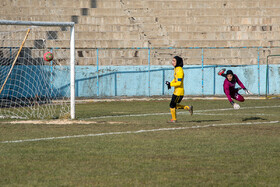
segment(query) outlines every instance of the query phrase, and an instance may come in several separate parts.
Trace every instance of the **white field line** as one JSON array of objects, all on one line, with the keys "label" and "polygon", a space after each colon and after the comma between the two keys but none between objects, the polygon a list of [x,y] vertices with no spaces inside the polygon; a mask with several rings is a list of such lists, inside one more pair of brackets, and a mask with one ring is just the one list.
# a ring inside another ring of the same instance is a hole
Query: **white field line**
[{"label": "white field line", "polygon": [[45,141],[49,140],[66,139],[74,138],[91,137],[102,136],[113,135],[130,134],[134,134],[150,132],[167,131],[181,130],[190,129],[206,128],[211,127],[227,126],[242,125],[249,125],[268,124],[273,124],[280,123],[280,121],[271,121],[267,122],[254,122],[238,123],[234,123],[216,124],[212,124],[201,126],[182,127],[166,128],[153,129],[141,130],[134,131],[114,132],[102,133],[94,134],[78,135],[68,136],[52,137],[42,138],[30,139],[20,140],[4,141],[0,142],[1,143],[15,143],[30,142]]},{"label": "white field line", "polygon": [[[242,107],[238,110],[249,109],[256,109],[271,108],[280,108],[280,105],[277,105],[273,106],[263,106],[247,107]],[[225,108],[223,109],[217,109],[201,110],[197,110],[197,112],[210,112],[217,111],[221,111],[236,110],[232,108]]]},{"label": "white field line", "polygon": [[15,119],[26,119],[28,118],[17,116],[0,116],[0,119],[4,119],[8,118]]},{"label": "white field line", "polygon": [[250,116],[254,115],[255,116],[277,116],[274,114],[264,114],[260,113],[250,114],[246,113],[248,114],[244,113],[240,114],[238,113],[234,114],[236,113],[230,114],[222,114],[206,113],[194,113],[197,115],[202,115],[217,116],[226,116],[224,115],[231,116]]},{"label": "white field line", "polygon": [[[87,119],[98,119],[111,118],[128,117],[140,117],[149,116],[164,115],[168,115],[171,113],[149,113],[147,114],[131,114],[123,115],[105,116],[101,116],[88,118],[84,118],[84,120]],[[235,110],[232,108],[224,108],[220,109],[216,109],[200,110],[195,110],[194,113],[195,114],[203,112],[209,112],[220,111],[224,111]],[[247,107],[242,107],[238,110],[252,109],[256,109],[271,108],[280,108],[280,104],[279,106],[265,106]],[[177,112],[177,114],[189,114],[186,112]]]}]

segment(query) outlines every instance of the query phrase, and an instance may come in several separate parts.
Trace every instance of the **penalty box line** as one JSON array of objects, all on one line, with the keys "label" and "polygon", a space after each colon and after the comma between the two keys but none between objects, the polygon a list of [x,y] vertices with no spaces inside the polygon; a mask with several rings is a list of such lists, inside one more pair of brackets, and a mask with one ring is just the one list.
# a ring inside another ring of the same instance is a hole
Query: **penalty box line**
[{"label": "penalty box line", "polygon": [[41,138],[31,139],[19,140],[5,141],[0,142],[2,143],[16,143],[31,142],[44,141],[51,140],[66,139],[77,138],[88,137],[105,136],[112,135],[131,134],[136,134],[150,132],[169,131],[179,130],[192,129],[205,128],[212,127],[227,126],[249,125],[268,124],[273,124],[280,123],[280,121],[270,121],[268,122],[256,122],[236,123],[232,123],[216,124],[212,124],[201,126],[182,127],[166,128],[153,129],[141,130],[134,131],[114,132],[103,133],[93,134],[79,135],[67,136],[53,137]]},{"label": "penalty box line", "polygon": [[[104,116],[92,117],[88,118],[84,118],[84,120],[93,119],[97,119],[112,118],[129,117],[143,117],[148,116],[165,115],[170,115],[170,113],[150,113],[148,114],[132,114],[122,115]],[[200,110],[196,110],[195,109],[194,114],[198,114],[204,112],[222,111],[226,111],[235,110],[232,108],[224,108],[220,109],[214,109]],[[242,107],[238,110],[252,109],[256,109],[271,108],[280,108],[280,105],[275,105],[277,106],[266,106],[248,107]],[[177,112],[177,114],[186,114],[186,112]]]}]

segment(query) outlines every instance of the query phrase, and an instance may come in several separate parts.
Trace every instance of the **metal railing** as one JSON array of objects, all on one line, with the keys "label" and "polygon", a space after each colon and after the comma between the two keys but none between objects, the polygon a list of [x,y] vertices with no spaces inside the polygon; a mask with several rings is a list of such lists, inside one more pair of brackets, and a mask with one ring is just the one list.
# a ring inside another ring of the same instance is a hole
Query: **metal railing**
[{"label": "metal railing", "polygon": [[[114,74],[115,79],[114,83],[115,87],[115,96],[118,96],[117,87],[117,74],[136,73],[148,73],[148,96],[152,96],[150,91],[151,87],[150,83],[151,81],[151,72],[159,71],[163,71],[162,89],[162,93],[164,96],[164,75],[166,70],[172,70],[172,68],[165,68],[155,69],[151,70],[151,51],[156,50],[164,50],[168,49],[173,50],[171,49],[179,50],[183,49],[188,50],[197,49],[201,50],[201,65],[196,67],[185,67],[182,69],[201,69],[201,95],[204,96],[205,90],[204,84],[205,80],[204,74],[205,68],[213,68],[213,75],[214,79],[213,83],[214,87],[213,91],[213,95],[215,95],[216,73],[215,68],[220,67],[239,67],[250,66],[250,64],[242,65],[232,65],[228,64],[222,65],[208,65],[204,63],[207,58],[205,55],[205,50],[218,49],[256,49],[257,55],[256,59],[257,61],[257,66],[258,72],[257,76],[258,84],[258,93],[257,95],[261,96],[260,69],[261,63],[260,53],[260,49],[271,49],[280,48],[280,47],[270,47],[254,46],[249,47],[172,47],[150,48],[145,48],[147,47],[139,48],[85,48],[88,50],[96,50],[96,70],[97,74],[96,77],[97,81],[96,85],[97,91],[97,97],[101,96],[99,95],[100,84],[99,79],[102,75],[102,77]],[[120,71],[111,73],[99,74],[100,65],[99,63],[99,57],[98,53],[103,50],[147,50],[148,55],[148,59],[147,70],[141,71]],[[268,62],[268,58],[274,56],[280,56],[280,55],[268,55],[267,57],[266,84],[266,97],[269,93],[269,74],[268,69],[269,67]]]}]

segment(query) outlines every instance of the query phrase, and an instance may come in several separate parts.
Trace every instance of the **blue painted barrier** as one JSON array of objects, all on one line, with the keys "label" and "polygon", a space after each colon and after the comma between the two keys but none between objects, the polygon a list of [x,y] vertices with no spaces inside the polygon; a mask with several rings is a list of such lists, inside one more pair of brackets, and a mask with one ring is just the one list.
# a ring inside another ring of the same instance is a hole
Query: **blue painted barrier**
[{"label": "blue painted barrier", "polygon": [[[164,84],[166,80],[171,81],[173,78],[173,69],[168,66],[149,66],[151,67],[143,66],[100,66],[99,82],[100,96],[140,96],[159,95],[171,95],[173,90],[168,90]],[[204,75],[203,88],[201,79],[202,75],[201,66],[185,66],[184,68],[185,77],[184,81],[185,93],[187,95],[219,95],[223,94],[223,84],[224,78],[216,75],[216,72],[223,67],[233,70],[248,89],[250,89],[254,94],[259,95],[259,94],[264,95],[266,90],[266,65],[241,65],[236,67],[226,66],[204,66],[203,71]],[[95,85],[96,78],[97,76],[93,66],[86,67],[82,66],[76,66],[76,82],[79,86],[79,89],[77,97],[92,97],[97,96]],[[271,94],[280,94],[280,65],[270,65],[270,80],[269,85]],[[149,78],[149,71],[150,73],[150,88],[148,84]],[[258,75],[258,69],[260,69],[260,73]]]},{"label": "blue painted barrier", "polygon": [[[173,80],[173,68],[167,66],[99,66],[99,72],[96,71],[96,67],[92,66],[76,66],[76,97],[117,96],[136,96],[171,95],[173,91],[166,88],[165,81]],[[204,78],[203,85],[203,90],[201,79],[202,75],[201,66],[184,66],[185,79],[184,80],[185,95],[223,95],[223,84],[224,78],[215,74],[223,67],[233,70],[233,71],[250,91],[257,95],[266,93],[266,65],[242,65],[233,67],[229,66],[220,66],[211,65],[203,67]],[[21,97],[34,97],[33,93],[38,93],[43,95],[48,92],[49,86],[48,81],[40,79],[39,75],[43,72],[47,74],[46,80],[53,81],[53,96],[61,97],[70,95],[69,88],[69,81],[70,71],[69,67],[31,66],[15,66],[10,80],[8,80],[7,85],[13,85],[13,89],[6,87],[0,97],[4,95],[21,95]],[[269,94],[280,94],[280,65],[269,65]],[[25,78],[23,82],[17,80],[17,76],[23,77],[23,72]],[[97,80],[99,80],[99,90],[97,87]],[[149,85],[149,71],[150,73],[150,88]],[[8,70],[9,66],[4,67]],[[33,74],[37,74],[35,78]],[[260,73],[258,75],[258,69]]]}]

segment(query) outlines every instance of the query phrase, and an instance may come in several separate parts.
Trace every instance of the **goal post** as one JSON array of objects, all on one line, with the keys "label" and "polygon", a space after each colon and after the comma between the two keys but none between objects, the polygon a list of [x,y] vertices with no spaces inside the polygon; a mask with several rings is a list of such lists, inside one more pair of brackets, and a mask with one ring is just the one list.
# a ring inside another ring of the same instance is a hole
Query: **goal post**
[{"label": "goal post", "polygon": [[75,119],[75,33],[74,22],[72,27],[71,25],[70,35],[71,33],[70,40],[70,89],[71,97],[70,95],[71,102],[70,100],[71,109],[70,113],[71,115],[71,119]]},{"label": "goal post", "polygon": [[[0,20],[0,86],[4,85],[0,94],[0,118],[34,118],[38,119],[57,118],[68,118],[75,119],[75,35],[74,22],[48,22],[20,21]],[[44,60],[43,55],[47,52],[52,52],[54,56],[53,60],[49,62]],[[30,28],[30,33],[24,45],[20,45],[24,42],[24,36]]]}]

